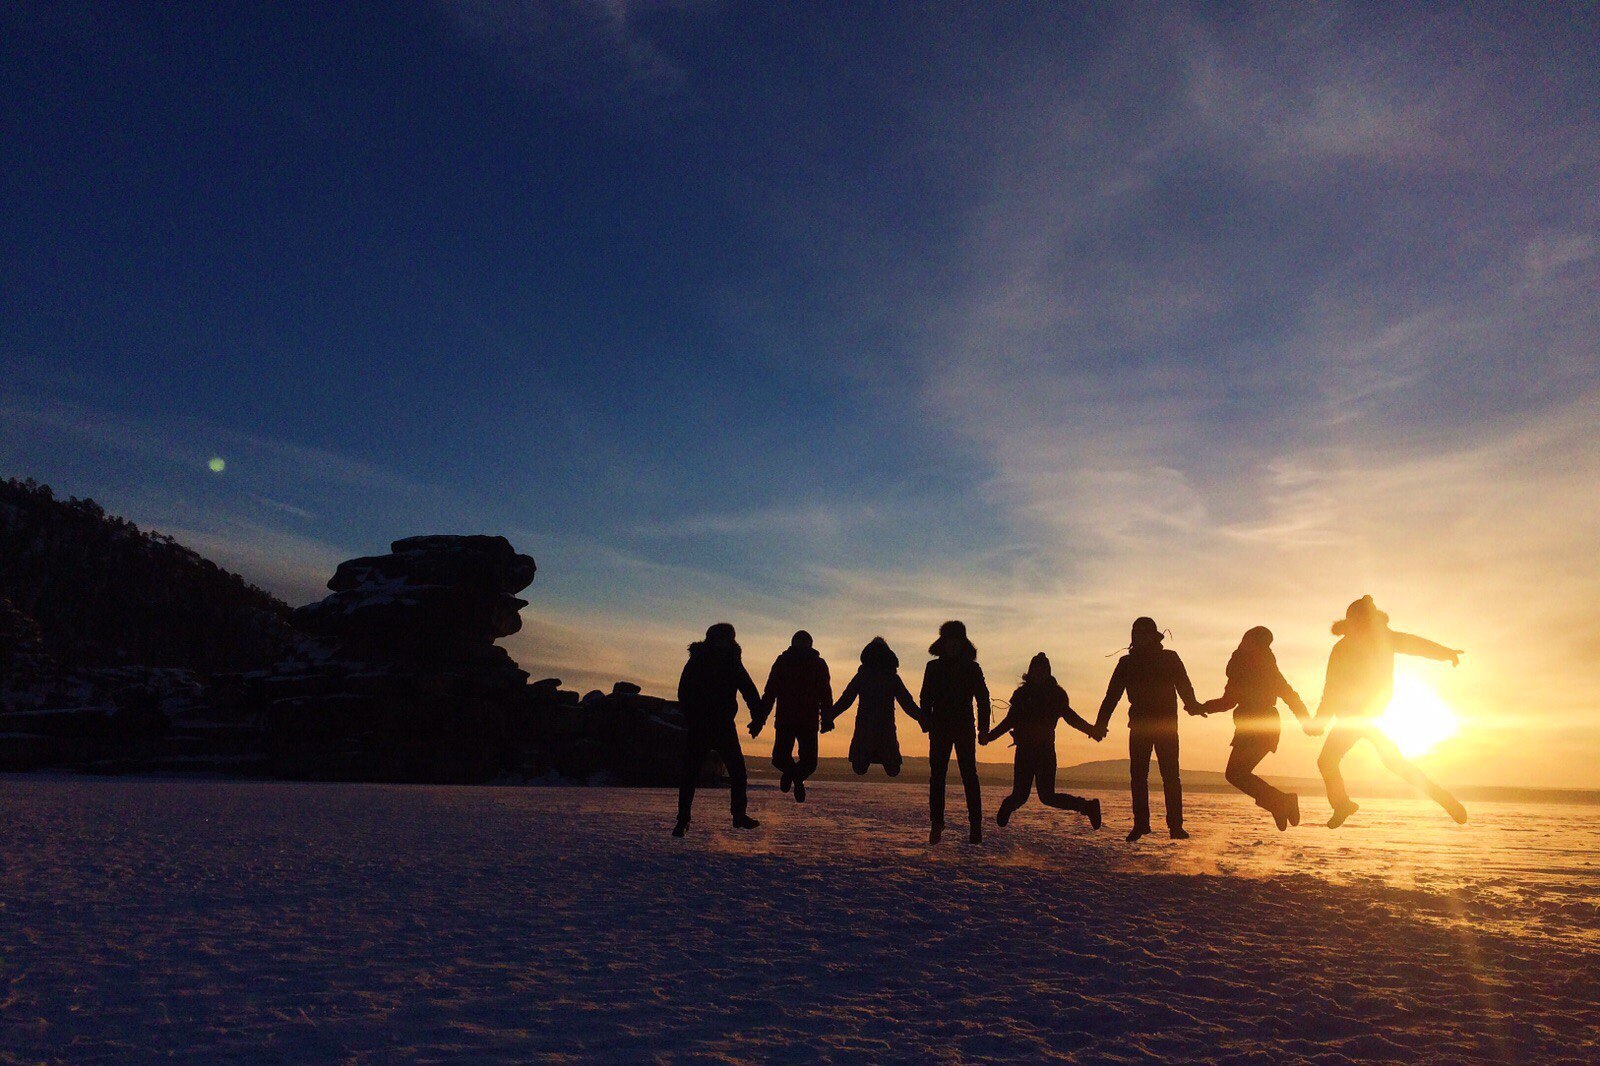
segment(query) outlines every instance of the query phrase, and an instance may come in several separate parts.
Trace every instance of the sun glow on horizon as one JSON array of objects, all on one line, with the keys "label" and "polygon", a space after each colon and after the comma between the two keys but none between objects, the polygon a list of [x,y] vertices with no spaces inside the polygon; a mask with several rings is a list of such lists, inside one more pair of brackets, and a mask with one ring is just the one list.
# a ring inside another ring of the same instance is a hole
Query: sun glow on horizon
[{"label": "sun glow on horizon", "polygon": [[1422,679],[1397,671],[1392,699],[1383,714],[1376,719],[1377,726],[1394,741],[1407,758],[1428,754],[1440,744],[1456,736],[1460,728],[1459,718],[1452,708]]}]

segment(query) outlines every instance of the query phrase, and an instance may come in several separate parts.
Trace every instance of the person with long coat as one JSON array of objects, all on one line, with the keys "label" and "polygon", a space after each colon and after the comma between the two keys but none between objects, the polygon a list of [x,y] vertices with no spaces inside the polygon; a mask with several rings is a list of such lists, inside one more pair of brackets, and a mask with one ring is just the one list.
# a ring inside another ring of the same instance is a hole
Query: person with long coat
[{"label": "person with long coat", "polygon": [[1132,843],[1150,832],[1148,781],[1151,754],[1156,756],[1162,777],[1169,834],[1173,839],[1187,839],[1189,835],[1183,826],[1182,789],[1180,780],[1177,706],[1180,699],[1190,714],[1203,714],[1182,661],[1176,652],[1163,647],[1163,634],[1151,618],[1142,616],[1133,622],[1129,651],[1118,661],[1098,715],[1095,729],[1103,739],[1111,717],[1125,693],[1129,701],[1130,753],[1130,784],[1135,822],[1126,839]]},{"label": "person with long coat", "polygon": [[1083,813],[1089,818],[1092,828],[1098,830],[1102,823],[1100,799],[1089,800],[1055,791],[1056,761],[1055,736],[1057,721],[1063,721],[1087,735],[1099,739],[1096,729],[1073,710],[1066,692],[1053,676],[1050,661],[1041,651],[1031,661],[1027,672],[1012,696],[1007,714],[980,739],[986,745],[1008,732],[1012,733],[1016,748],[1012,792],[1002,802],[996,817],[997,825],[1004,827],[1013,813],[1027,802],[1030,791],[1036,789],[1041,802],[1050,807]]},{"label": "person with long coat", "polygon": [[1405,758],[1395,743],[1371,720],[1386,709],[1393,695],[1395,654],[1404,654],[1457,664],[1463,652],[1414,635],[1389,629],[1389,616],[1377,608],[1370,594],[1348,605],[1346,617],[1332,626],[1332,633],[1340,638],[1330,653],[1324,689],[1311,732],[1318,733],[1334,722],[1317,761],[1333,811],[1327,826],[1337,828],[1359,809],[1349,796],[1340,771],[1341,760],[1360,740],[1371,742],[1384,766],[1436,801],[1457,823],[1464,824],[1469,816],[1461,803]]},{"label": "person with long coat", "polygon": [[[941,625],[938,638],[929,648],[932,659],[926,666],[919,701],[929,731],[930,811],[930,844],[939,842],[944,827],[946,775],[952,750],[956,756],[966,798],[971,843],[982,842],[982,802],[980,781],[976,765],[976,741],[979,730],[987,734],[991,718],[990,696],[977,654],[962,622],[949,620]],[[978,718],[975,730],[974,710]]]},{"label": "person with long coat", "polygon": [[1267,755],[1277,750],[1281,735],[1281,722],[1277,705],[1280,700],[1288,706],[1303,728],[1309,728],[1310,718],[1304,703],[1280,671],[1271,648],[1273,634],[1265,626],[1256,626],[1247,631],[1226,666],[1226,686],[1222,696],[1203,705],[1207,714],[1232,710],[1235,731],[1225,772],[1226,780],[1271,814],[1280,832],[1301,822],[1298,795],[1275,788],[1254,773],[1255,769]]},{"label": "person with long coat", "polygon": [[878,635],[862,649],[859,668],[836,703],[823,727],[824,732],[832,729],[834,721],[855,702],[859,702],[849,752],[849,763],[856,774],[865,775],[873,764],[881,764],[889,777],[897,777],[903,767],[895,719],[895,703],[926,731],[923,717],[898,671],[899,659],[884,639]]},{"label": "person with long coat", "polygon": [[758,736],[768,716],[776,705],[775,734],[771,762],[780,772],[780,789],[787,794],[792,789],[796,801],[804,803],[806,796],[805,782],[818,768],[818,735],[822,718],[833,706],[830,675],[827,663],[815,649],[812,635],[802,629],[794,634],[790,646],[776,658],[769,674],[759,714],[751,718],[750,736]]},{"label": "person with long coat", "polygon": [[738,696],[742,696],[752,715],[757,714],[762,698],[742,662],[742,655],[732,624],[718,622],[707,629],[705,639],[689,645],[689,656],[678,683],[678,701],[687,726],[684,760],[681,769],[677,820],[672,835],[680,838],[687,833],[696,786],[708,755],[715,750],[728,772],[731,789],[730,801],[733,826],[742,829],[754,829],[760,824],[747,813],[748,776],[735,723]]}]

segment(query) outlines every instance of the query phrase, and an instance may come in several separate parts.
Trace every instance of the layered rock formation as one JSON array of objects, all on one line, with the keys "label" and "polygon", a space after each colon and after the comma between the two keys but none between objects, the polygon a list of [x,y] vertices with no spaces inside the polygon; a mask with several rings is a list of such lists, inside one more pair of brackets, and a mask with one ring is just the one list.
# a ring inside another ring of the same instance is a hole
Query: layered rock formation
[{"label": "layered rock formation", "polygon": [[340,565],[329,585],[332,595],[295,611],[290,621],[309,637],[290,658],[245,688],[265,705],[267,767],[274,775],[302,778],[446,782],[486,781],[516,767],[512,719],[526,705],[527,676],[494,641],[519,630],[522,601],[515,594],[531,583],[537,568],[532,558],[518,553],[504,537],[427,535],[394,542],[388,555],[352,559]]}]

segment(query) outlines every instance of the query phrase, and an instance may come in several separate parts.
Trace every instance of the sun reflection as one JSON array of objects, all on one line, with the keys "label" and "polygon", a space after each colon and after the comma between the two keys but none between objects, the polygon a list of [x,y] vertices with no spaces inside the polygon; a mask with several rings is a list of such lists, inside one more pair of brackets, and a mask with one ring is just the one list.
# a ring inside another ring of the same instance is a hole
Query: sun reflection
[{"label": "sun reflection", "polygon": [[1455,713],[1424,680],[1397,671],[1392,700],[1383,714],[1375,722],[1397,745],[1408,758],[1426,754],[1443,742],[1455,736],[1459,730],[1459,722]]}]

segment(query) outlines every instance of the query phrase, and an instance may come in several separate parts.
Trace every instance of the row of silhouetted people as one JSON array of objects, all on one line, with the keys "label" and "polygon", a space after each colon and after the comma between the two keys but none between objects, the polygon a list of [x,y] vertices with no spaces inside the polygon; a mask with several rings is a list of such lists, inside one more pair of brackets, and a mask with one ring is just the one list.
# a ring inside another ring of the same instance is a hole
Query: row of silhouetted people
[{"label": "row of silhouetted people", "polygon": [[1134,841],[1151,831],[1147,778],[1153,754],[1161,771],[1169,835],[1185,839],[1179,762],[1178,707],[1195,716],[1232,710],[1236,727],[1225,777],[1271,815],[1280,831],[1301,821],[1298,796],[1269,786],[1254,770],[1279,745],[1281,701],[1312,736],[1328,732],[1318,763],[1333,811],[1327,825],[1336,828],[1358,809],[1343,785],[1339,762],[1362,739],[1372,743],[1385,766],[1433,798],[1459,823],[1468,817],[1458,801],[1404,758],[1393,741],[1372,723],[1392,698],[1395,653],[1457,663],[1461,651],[1388,628],[1388,618],[1367,595],[1351,604],[1332,632],[1340,638],[1330,653],[1321,703],[1314,718],[1281,673],[1271,649],[1272,633],[1260,625],[1247,631],[1227,664],[1225,693],[1214,701],[1199,702],[1183,662],[1151,617],[1137,618],[1093,723],[1076,713],[1043,652],[1033,657],[1000,722],[991,726],[991,698],[976,649],[961,621],[945,622],[932,645],[917,699],[899,676],[899,659],[882,637],[874,637],[861,651],[859,668],[836,701],[827,665],[807,632],[799,631],[773,664],[764,691],[758,689],[743,663],[733,626],[719,622],[690,648],[677,693],[688,731],[674,836],[687,833],[697,779],[709,753],[717,752],[730,778],[733,825],[748,829],[760,824],[748,814],[748,778],[735,721],[740,697],[750,709],[752,738],[774,719],[773,765],[781,772],[780,788],[804,803],[807,780],[817,768],[818,739],[852,703],[858,707],[848,760],[858,775],[879,764],[890,777],[903,766],[896,728],[896,705],[928,735],[930,842],[943,835],[948,762],[954,754],[965,795],[971,841],[982,839],[983,816],[975,748],[1009,733],[1015,742],[1014,785],[995,817],[1001,827],[1033,792],[1048,806],[1083,813],[1095,830],[1101,826],[1101,802],[1056,792],[1055,728],[1062,721],[1097,741],[1105,740],[1115,709],[1127,699]]}]

